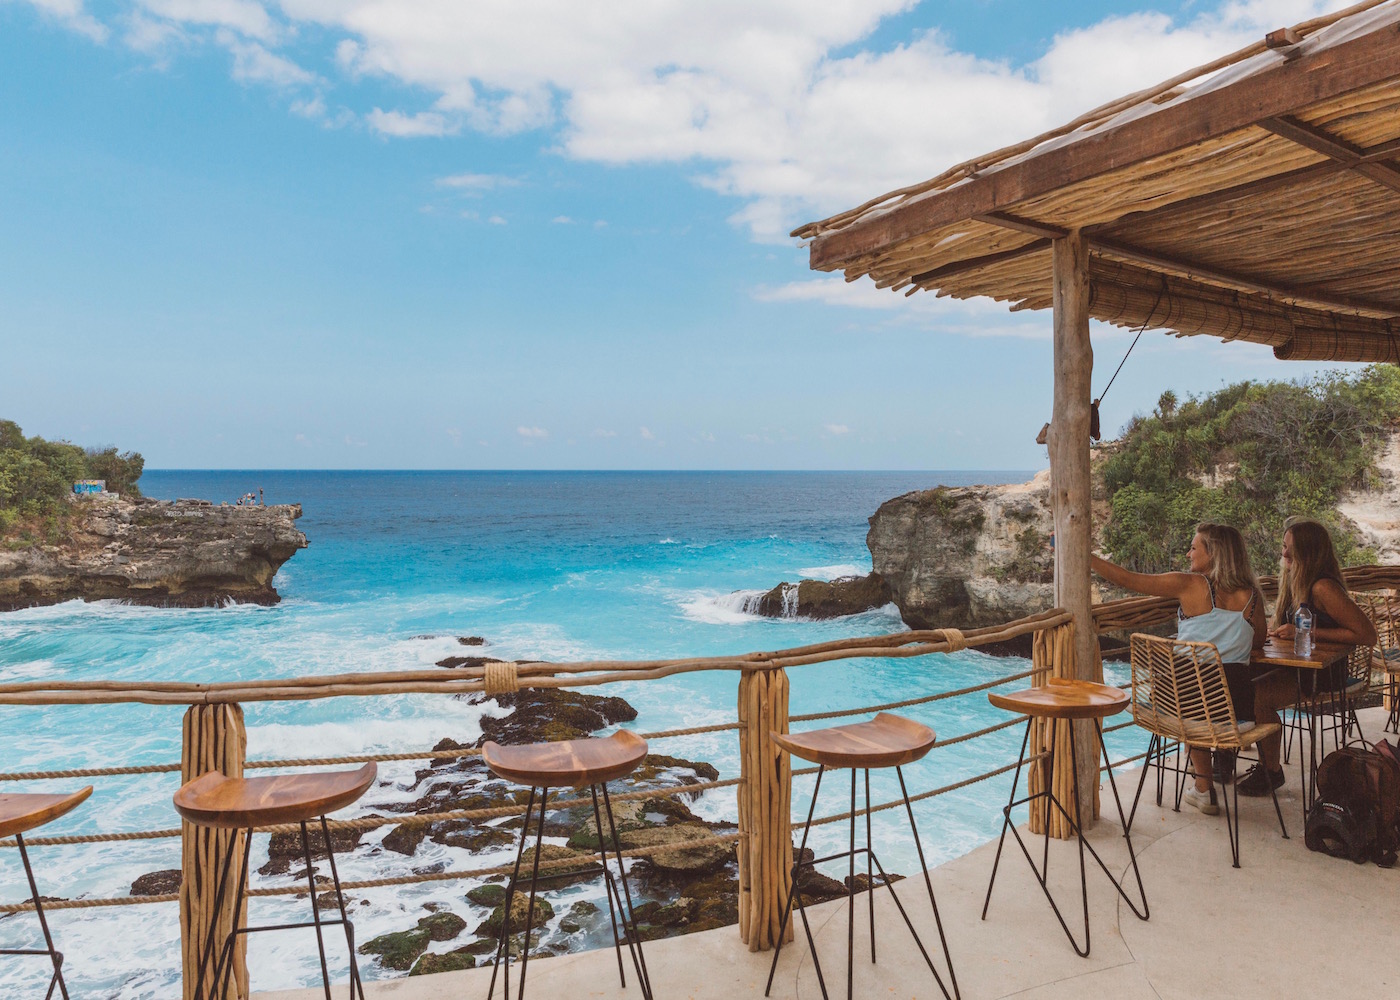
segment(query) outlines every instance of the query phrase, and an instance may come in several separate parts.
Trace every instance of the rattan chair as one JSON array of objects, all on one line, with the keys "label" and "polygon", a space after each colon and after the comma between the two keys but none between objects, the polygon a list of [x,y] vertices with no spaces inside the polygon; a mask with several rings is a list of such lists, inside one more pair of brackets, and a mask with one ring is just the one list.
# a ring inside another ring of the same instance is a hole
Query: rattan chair
[{"label": "rattan chair", "polygon": [[1389,708],[1389,714],[1383,730],[1400,734],[1400,600],[1389,590],[1352,594],[1377,630],[1377,644],[1370,652],[1371,682],[1375,683],[1378,676]]},{"label": "rattan chair", "polygon": [[[1139,633],[1131,635],[1130,645],[1133,688],[1130,709],[1135,723],[1152,735],[1134,803],[1134,813],[1153,760],[1160,771],[1165,767],[1165,754],[1172,745],[1234,752],[1242,756],[1262,739],[1280,731],[1279,723],[1255,724],[1240,730],[1219,653],[1214,644],[1170,639]],[[1234,868],[1239,868],[1239,832],[1238,791],[1234,792],[1234,810],[1225,791],[1221,789]],[[1275,791],[1270,790],[1283,837],[1289,839]],[[1184,772],[1194,775],[1188,755]],[[1173,809],[1180,810],[1180,790]],[[1162,801],[1159,781],[1158,805]]]},{"label": "rattan chair", "polygon": [[[1353,648],[1349,656],[1343,690],[1320,692],[1292,708],[1290,714],[1285,713],[1287,731],[1283,754],[1285,762],[1290,759],[1295,733],[1301,742],[1301,735],[1304,730],[1303,716],[1311,712],[1325,721],[1318,730],[1320,743],[1329,731],[1337,748],[1341,747],[1351,738],[1353,730],[1360,731],[1355,708],[1371,691],[1375,661],[1378,656],[1381,664],[1400,669],[1400,650],[1396,639],[1397,627],[1395,615],[1400,612],[1400,603],[1387,592],[1352,592],[1348,595],[1363,611],[1376,629],[1377,642],[1375,647],[1359,646]],[[1323,754],[1326,746],[1319,746],[1319,757]]]}]

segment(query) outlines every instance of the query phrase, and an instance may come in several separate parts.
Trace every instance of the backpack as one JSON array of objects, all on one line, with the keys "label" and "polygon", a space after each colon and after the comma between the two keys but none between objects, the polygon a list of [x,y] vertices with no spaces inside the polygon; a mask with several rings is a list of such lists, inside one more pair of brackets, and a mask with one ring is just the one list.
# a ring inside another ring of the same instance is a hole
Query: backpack
[{"label": "backpack", "polygon": [[1309,849],[1361,863],[1371,859],[1386,868],[1395,863],[1400,843],[1400,757],[1387,741],[1381,741],[1373,746],[1359,745],[1344,747],[1328,754],[1317,768],[1316,783],[1318,798],[1306,821],[1305,842]]}]

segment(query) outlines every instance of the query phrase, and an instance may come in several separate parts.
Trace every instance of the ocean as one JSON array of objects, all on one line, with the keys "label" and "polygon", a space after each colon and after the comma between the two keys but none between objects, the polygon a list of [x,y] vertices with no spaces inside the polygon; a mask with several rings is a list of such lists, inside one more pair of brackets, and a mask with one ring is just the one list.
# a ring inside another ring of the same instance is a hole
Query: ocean
[{"label": "ocean", "polygon": [[[743,612],[745,598],[781,582],[869,572],[865,521],[886,498],[933,486],[1022,481],[1025,472],[765,473],[147,471],[140,485],[152,497],[228,500],[262,488],[267,503],[300,502],[310,545],[283,567],[275,583],[284,600],[273,608],[157,609],[81,601],[0,615],[0,681],[86,679],[206,681],[425,667],[463,650],[455,636],[482,636],[487,654],[507,659],[657,658],[769,650],[845,636],[878,634],[903,629],[894,607],[829,621],[760,618]],[[444,737],[474,741],[483,713],[498,710],[445,696],[409,695],[248,705],[249,759],[427,749]],[[6,772],[161,763],[180,760],[180,707],[120,706],[0,707],[0,769]],[[168,903],[53,912],[50,917],[74,995],[113,999],[179,996],[178,911]],[[847,662],[792,669],[791,709],[802,714],[890,701],[976,683],[1022,669],[1026,663],[966,651],[911,660]],[[142,873],[179,867],[179,839],[33,848],[42,893],[54,897],[122,896]],[[737,674],[716,671],[589,690],[624,697],[639,710],[635,728],[653,731],[733,720]],[[96,779],[93,799],[43,834],[71,834],[168,828],[178,825],[170,802],[179,774]],[[1001,776],[916,805],[925,854],[932,865],[957,856],[997,834],[1010,779]],[[482,918],[462,897],[471,884],[440,882],[356,892],[356,940],[413,927],[427,904],[452,908],[474,926]],[[906,770],[911,792],[944,785],[1014,760],[1022,731],[1012,729],[936,752]],[[385,877],[441,865],[462,869],[498,863],[514,852],[478,854],[425,841],[412,859],[377,849],[384,827],[339,863],[342,879]],[[318,983],[316,951],[307,934],[255,935],[250,963],[254,991]],[[970,731],[1004,718],[978,695],[907,710],[945,736]],[[737,737],[730,732],[667,740],[656,751],[711,762],[727,777],[738,775]],[[911,873],[918,865],[901,810],[875,816],[876,847],[887,870]],[[0,995],[26,995],[47,982],[42,960],[0,958]],[[381,765],[381,777],[396,783],[367,795],[363,805],[406,798],[418,762]],[[31,914],[0,918],[0,947],[33,947],[40,939]],[[254,900],[253,920],[305,919],[305,902],[279,898]],[[733,789],[709,791],[691,808],[708,819],[736,819]],[[15,851],[0,853],[4,903],[27,896]],[[845,827],[835,824],[813,831],[818,854],[840,849]],[[899,793],[892,776],[874,775],[873,794],[881,802]],[[67,781],[0,784],[0,791],[72,788]],[[812,778],[795,783],[794,815],[805,816]],[[345,961],[335,933],[327,941],[334,974],[344,977]],[[843,792],[823,792],[819,813],[845,811]],[[399,976],[361,957],[365,978]],[[253,866],[267,859],[263,837]]]}]

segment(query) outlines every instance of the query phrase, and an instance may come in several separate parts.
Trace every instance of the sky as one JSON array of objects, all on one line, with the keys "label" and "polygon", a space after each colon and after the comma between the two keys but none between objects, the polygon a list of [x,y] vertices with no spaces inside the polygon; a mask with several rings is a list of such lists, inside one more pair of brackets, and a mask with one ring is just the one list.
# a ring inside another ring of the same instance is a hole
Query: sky
[{"label": "sky", "polygon": [[[1342,4],[1300,0],[1045,3],[1041,0],[710,0],[688,4],[660,0],[108,0],[0,0],[0,414],[36,435],[142,451],[150,468],[1029,469],[1048,464],[1034,437],[1051,410],[1050,317],[980,301],[911,298],[813,271],[789,230],[1068,120],[1083,111]],[[1145,333],[1102,406],[1104,427],[1115,430],[1169,388],[1184,396],[1244,379],[1309,377],[1316,367],[1276,362],[1267,347]],[[1096,395],[1126,350],[1132,333],[1095,325]]]}]

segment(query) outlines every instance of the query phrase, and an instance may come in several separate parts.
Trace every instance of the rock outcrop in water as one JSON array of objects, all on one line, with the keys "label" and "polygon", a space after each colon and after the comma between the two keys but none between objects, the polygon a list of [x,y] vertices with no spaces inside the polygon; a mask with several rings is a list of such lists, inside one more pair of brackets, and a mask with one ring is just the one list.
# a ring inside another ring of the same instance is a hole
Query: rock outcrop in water
[{"label": "rock outcrop in water", "polygon": [[214,606],[230,600],[268,605],[281,600],[271,581],[281,566],[309,541],[294,525],[302,513],[299,505],[253,506],[214,505],[204,500],[163,501],[144,498],[100,497],[75,501],[63,541],[0,551],[0,611],[72,600],[118,599],[145,605],[191,607]]},{"label": "rock outcrop in water", "polygon": [[831,581],[802,580],[797,583],[784,582],[753,600],[744,610],[767,617],[785,618],[826,619],[856,614],[884,606],[892,601],[891,589],[878,573],[864,576],[843,577]]}]

